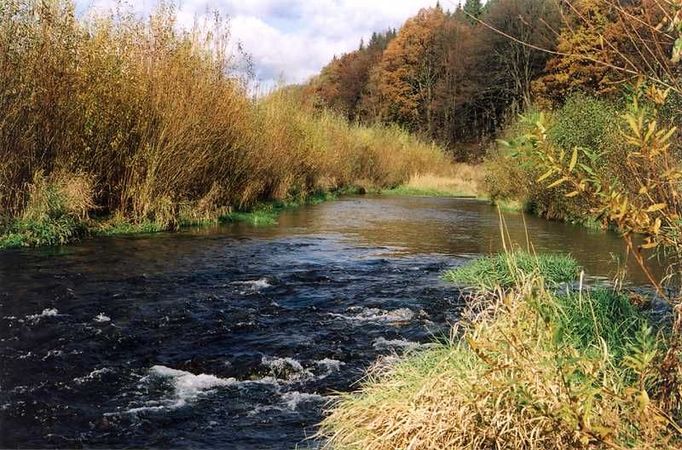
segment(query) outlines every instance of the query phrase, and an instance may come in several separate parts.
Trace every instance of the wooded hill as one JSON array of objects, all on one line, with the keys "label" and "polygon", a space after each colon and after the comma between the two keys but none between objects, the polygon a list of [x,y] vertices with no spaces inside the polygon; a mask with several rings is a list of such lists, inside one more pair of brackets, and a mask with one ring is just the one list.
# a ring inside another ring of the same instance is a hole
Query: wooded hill
[{"label": "wooded hill", "polygon": [[493,136],[509,119],[535,102],[546,108],[561,104],[571,93],[577,91],[596,96],[618,96],[622,91],[622,85],[645,73],[665,83],[679,82],[679,70],[675,73],[670,57],[675,38],[670,4],[657,0],[490,0],[484,5],[478,0],[467,0],[463,6],[449,12],[440,5],[422,10],[399,29],[375,34],[355,51],[334,58],[304,89],[318,106],[331,108],[345,115],[352,121],[395,123],[453,148],[460,158],[476,159],[482,156],[480,143]]}]

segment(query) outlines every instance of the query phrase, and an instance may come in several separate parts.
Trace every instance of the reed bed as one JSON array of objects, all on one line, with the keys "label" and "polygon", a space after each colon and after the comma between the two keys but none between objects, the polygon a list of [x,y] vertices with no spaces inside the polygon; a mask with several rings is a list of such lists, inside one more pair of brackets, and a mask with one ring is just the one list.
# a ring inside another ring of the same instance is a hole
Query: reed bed
[{"label": "reed bed", "polygon": [[89,228],[88,218],[107,217],[144,228],[173,229],[183,223],[203,221],[265,201],[307,197],[312,193],[355,185],[382,188],[401,184],[415,173],[443,170],[450,162],[442,150],[393,127],[361,127],[330,114],[306,108],[286,89],[256,100],[248,92],[244,78],[238,75],[239,55],[233,54],[226,22],[214,17],[200,22],[191,30],[184,30],[177,24],[175,7],[163,3],[145,20],[121,9],[111,14],[77,18],[72,0],[8,0],[0,3],[0,172],[0,233],[5,241],[26,245],[67,241],[79,234],[74,229],[60,238],[43,240],[22,235],[38,186],[62,194],[66,179],[88,180],[89,188],[81,191],[82,200],[67,199],[86,207],[76,213],[69,209],[42,216],[42,226],[55,214]]}]

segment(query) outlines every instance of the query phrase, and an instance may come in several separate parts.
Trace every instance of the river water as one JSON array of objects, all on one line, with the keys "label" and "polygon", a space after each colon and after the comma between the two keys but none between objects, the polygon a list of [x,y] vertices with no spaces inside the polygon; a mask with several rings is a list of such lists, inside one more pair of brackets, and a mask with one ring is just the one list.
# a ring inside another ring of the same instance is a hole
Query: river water
[{"label": "river water", "polygon": [[[316,447],[315,428],[332,393],[352,389],[375,360],[445,337],[463,307],[457,290],[438,279],[443,270],[501,247],[498,212],[485,203],[471,200],[385,197],[351,197],[284,213],[275,227],[257,228],[242,224],[157,235],[95,239],[60,248],[0,252],[0,447],[116,447],[279,449]],[[525,246],[528,237],[537,250],[569,250],[593,276],[609,277],[616,269],[609,255],[623,255],[623,246],[615,234],[590,231],[574,226],[509,213],[505,218],[510,237]]]}]

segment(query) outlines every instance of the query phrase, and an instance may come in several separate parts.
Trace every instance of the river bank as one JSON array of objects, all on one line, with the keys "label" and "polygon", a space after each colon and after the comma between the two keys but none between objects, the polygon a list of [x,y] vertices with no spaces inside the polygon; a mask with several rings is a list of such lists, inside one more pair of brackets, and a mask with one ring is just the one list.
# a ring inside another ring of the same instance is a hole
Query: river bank
[{"label": "river bank", "polygon": [[84,200],[69,198],[69,192],[78,189],[48,185],[45,180],[39,181],[40,185],[32,190],[39,191],[37,203],[29,207],[39,211],[29,211],[24,219],[9,219],[0,229],[0,250],[11,248],[62,245],[97,236],[111,236],[155,233],[238,222],[242,222],[257,226],[270,226],[276,224],[278,216],[283,212],[291,209],[337,199],[341,196],[356,195],[417,196],[485,199],[481,192],[482,174],[480,167],[459,163],[440,165],[441,175],[430,173],[412,175],[406,183],[393,188],[383,189],[368,183],[331,190],[314,192],[297,198],[289,197],[282,200],[262,201],[247,208],[233,210],[229,208],[215,208],[211,211],[197,211],[196,205],[180,205],[169,220],[162,221],[144,220],[136,222],[120,214],[90,217],[86,214],[79,215],[73,213]]},{"label": "river bank", "polygon": [[256,98],[249,93],[249,78],[234,67],[243,55],[233,54],[226,21],[198,20],[190,31],[177,28],[177,10],[161,5],[144,18],[119,9],[111,17],[77,16],[73,1],[61,0],[40,4],[19,0],[9,2],[0,14],[0,73],[5,81],[0,87],[0,116],[0,149],[0,233],[3,247],[54,245],[71,242],[101,227],[94,221],[103,218],[109,222],[103,233],[174,230],[188,223],[209,222],[236,212],[258,209],[258,205],[299,200],[321,193],[361,186],[367,190],[396,187],[416,174],[441,174],[449,169],[450,158],[442,148],[393,125],[350,123],[336,112],[315,110],[292,89],[281,89]]},{"label": "river bank", "polygon": [[[449,341],[421,351],[417,350],[398,360],[377,362],[358,391],[338,396],[322,424],[320,435],[327,440],[327,448],[383,450],[412,447],[426,449],[461,448],[487,449],[550,448],[630,448],[663,449],[682,448],[682,411],[677,403],[679,385],[668,391],[670,380],[660,365],[671,347],[671,314],[663,325],[650,322],[647,304],[633,304],[632,293],[611,287],[592,288],[583,283],[577,262],[567,257],[510,252],[497,257],[479,260],[446,273],[446,278],[460,286],[473,286],[466,297],[467,309],[451,334]],[[581,281],[578,290],[557,289],[558,283]]]},{"label": "river bank", "polygon": [[[498,211],[485,202],[463,199],[369,195],[341,197],[336,200],[282,211],[275,226],[256,227],[245,223],[183,229],[178,232],[92,238],[63,247],[23,248],[0,253],[0,304],[0,376],[6,382],[0,396],[0,418],[7,432],[0,434],[1,447],[89,446],[120,447],[222,447],[226,441],[234,446],[277,449],[310,446],[327,402],[336,391],[350,392],[378,358],[392,358],[406,350],[448,341],[451,325],[459,320],[466,306],[457,288],[441,279],[444,271],[500,249]],[[598,233],[561,223],[510,214],[505,219],[514,242],[525,242],[526,228],[538,252],[565,252],[565,242],[572,242],[572,255],[590,274],[607,281],[618,269],[608,254],[625,255],[617,234]],[[646,281],[632,268],[635,285]]]}]

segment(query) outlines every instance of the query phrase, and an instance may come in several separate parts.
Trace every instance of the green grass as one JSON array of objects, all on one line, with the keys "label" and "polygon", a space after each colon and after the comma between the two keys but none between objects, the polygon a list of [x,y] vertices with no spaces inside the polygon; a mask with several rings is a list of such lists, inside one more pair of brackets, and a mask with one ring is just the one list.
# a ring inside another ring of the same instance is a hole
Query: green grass
[{"label": "green grass", "polygon": [[0,249],[24,247],[50,246],[67,244],[81,238],[86,232],[84,224],[71,217],[65,215],[58,217],[46,217],[39,219],[21,219],[13,221],[5,232],[0,237]]},{"label": "green grass", "polygon": [[109,221],[96,226],[90,230],[92,235],[101,236],[111,236],[135,234],[142,234],[155,233],[165,231],[164,227],[156,223],[149,221],[144,221],[140,223],[135,223],[121,220],[123,221]]},{"label": "green grass", "polygon": [[579,273],[580,267],[577,261],[568,255],[554,254],[532,255],[526,252],[517,252],[512,259],[507,254],[501,254],[483,257],[447,271],[443,276],[445,280],[459,285],[486,290],[494,289],[498,286],[504,288],[512,287],[518,282],[521,275],[527,275],[536,274],[544,278],[547,283],[554,284],[576,280]]},{"label": "green grass", "polygon": [[516,200],[503,200],[499,199],[494,201],[494,205],[498,207],[501,211],[506,212],[523,212],[527,211],[528,207],[524,202]]},{"label": "green grass", "polygon": [[511,450],[522,448],[584,449],[593,448],[637,448],[658,449],[679,448],[682,436],[670,417],[680,417],[679,405],[662,413],[662,406],[655,399],[662,389],[655,361],[667,352],[665,342],[653,333],[646,320],[628,301],[625,295],[608,290],[599,290],[556,296],[544,288],[545,282],[538,277],[530,277],[502,297],[481,297],[488,307],[461,326],[460,339],[406,355],[396,363],[375,367],[368,375],[359,391],[340,395],[321,425],[321,436],[328,440],[328,449],[387,450],[397,448],[417,448],[431,450],[446,448],[482,450],[492,448]]},{"label": "green grass", "polygon": [[248,223],[255,226],[267,226],[276,225],[280,212],[280,211],[273,208],[263,208],[261,209],[257,209],[250,211],[229,213],[223,216],[221,216],[220,221],[226,223],[237,223],[239,222]]},{"label": "green grass", "polygon": [[[308,196],[283,200],[260,204],[249,210],[231,212],[220,217],[219,221],[223,223],[247,223],[256,226],[269,226],[276,225],[279,216],[282,212],[300,207],[306,205],[315,205],[320,203],[338,198],[339,192],[318,192]],[[347,190],[342,193],[352,192]]]},{"label": "green grass", "polygon": [[555,321],[558,336],[563,343],[584,351],[595,349],[601,339],[614,357],[619,360],[627,353],[629,348],[638,336],[649,325],[646,319],[631,303],[627,295],[607,289],[594,289],[586,295],[576,292],[557,296],[554,310],[548,320]]},{"label": "green grass", "polygon": [[0,249],[6,249],[24,247],[29,245],[26,239],[22,234],[14,233],[9,233],[4,235],[0,236]]}]

